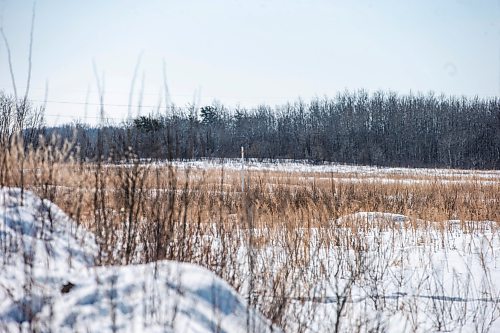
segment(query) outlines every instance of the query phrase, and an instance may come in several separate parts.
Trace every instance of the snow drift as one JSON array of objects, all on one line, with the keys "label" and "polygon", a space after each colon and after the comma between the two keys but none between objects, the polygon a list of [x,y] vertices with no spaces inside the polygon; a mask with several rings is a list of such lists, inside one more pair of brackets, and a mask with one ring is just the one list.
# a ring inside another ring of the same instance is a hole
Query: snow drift
[{"label": "snow drift", "polygon": [[22,194],[19,189],[3,188],[0,192],[0,294],[0,332],[41,331],[73,332],[77,331],[94,332],[257,332],[278,331],[258,313],[246,306],[246,302],[225,282],[206,269],[190,264],[165,261],[142,265],[103,267],[94,267],[94,259],[98,250],[94,236],[80,227],[50,201],[40,199],[28,190]]}]

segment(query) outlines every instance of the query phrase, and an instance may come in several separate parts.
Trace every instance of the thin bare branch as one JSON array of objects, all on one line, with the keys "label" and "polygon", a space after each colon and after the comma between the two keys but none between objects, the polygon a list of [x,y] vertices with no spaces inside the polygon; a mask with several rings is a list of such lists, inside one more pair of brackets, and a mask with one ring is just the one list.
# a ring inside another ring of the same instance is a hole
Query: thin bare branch
[{"label": "thin bare branch", "polygon": [[3,27],[0,27],[0,33],[2,36],[6,49],[8,61],[10,75],[14,93],[14,98],[15,96],[16,102],[18,100],[17,87],[15,80],[15,75],[14,73],[12,60],[11,51],[7,37],[4,31]]},{"label": "thin bare branch", "polygon": [[31,81],[32,69],[32,57],[33,49],[34,31],[36,12],[36,2],[33,3],[32,14],[31,26],[30,35],[29,45],[28,58],[28,66],[27,79],[26,88],[23,101],[23,105],[26,104],[29,93]]}]

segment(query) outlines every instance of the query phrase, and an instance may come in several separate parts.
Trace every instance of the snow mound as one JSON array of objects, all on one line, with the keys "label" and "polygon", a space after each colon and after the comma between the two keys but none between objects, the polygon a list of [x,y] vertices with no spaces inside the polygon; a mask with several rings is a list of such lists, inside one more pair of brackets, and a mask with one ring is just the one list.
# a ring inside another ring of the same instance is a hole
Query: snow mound
[{"label": "snow mound", "polygon": [[12,321],[19,323],[32,320],[45,304],[50,302],[59,294],[59,290],[66,280],[68,275],[74,272],[78,272],[92,265],[97,248],[93,235],[80,228],[63,212],[56,206],[49,201],[40,199],[31,192],[13,188],[0,188],[0,323]]},{"label": "snow mound", "polygon": [[[207,270],[195,265],[175,262],[162,261],[152,264],[115,267],[100,267],[95,269],[90,278],[85,277],[74,279],[75,286],[72,291],[64,295],[54,308],[55,317],[54,322],[59,332],[89,331],[94,332],[246,332],[271,332],[271,325],[254,311],[247,308],[243,299],[225,282]],[[274,328],[274,332],[280,332]]]},{"label": "snow mound", "polygon": [[22,193],[20,189],[0,188],[0,332],[189,332],[258,332],[279,331],[256,311],[247,307],[245,300],[225,282],[206,269],[190,264],[165,261],[141,265],[102,267],[93,266],[98,249],[94,235],[80,227],[55,205],[49,201],[41,199],[28,190]]},{"label": "snow mound", "polygon": [[400,226],[409,221],[408,217],[404,215],[391,213],[381,212],[359,212],[347,215],[338,218],[335,222],[335,226],[366,226],[364,227],[389,226],[387,227],[398,225]]},{"label": "snow mound", "polygon": [[93,265],[97,247],[93,235],[80,227],[55,205],[49,201],[40,199],[30,191],[26,191],[22,194],[20,189],[12,188],[0,188],[0,243],[4,251],[1,259],[2,265],[20,265],[19,259],[24,258],[22,264],[29,264],[38,273],[47,273],[47,267],[55,275]]}]

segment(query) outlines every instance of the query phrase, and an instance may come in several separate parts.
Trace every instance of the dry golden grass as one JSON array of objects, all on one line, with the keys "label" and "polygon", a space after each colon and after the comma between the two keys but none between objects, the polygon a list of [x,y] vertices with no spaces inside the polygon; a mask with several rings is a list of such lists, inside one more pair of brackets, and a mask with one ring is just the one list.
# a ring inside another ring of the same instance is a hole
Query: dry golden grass
[{"label": "dry golden grass", "polygon": [[412,218],[438,222],[453,219],[464,221],[500,220],[500,179],[493,177],[476,177],[472,171],[468,174],[411,175],[383,172],[373,175],[317,172],[245,171],[246,191],[241,193],[240,171],[232,169],[208,169],[172,167],[168,164],[151,164],[135,162],[124,165],[85,163],[78,163],[66,152],[69,146],[56,150],[47,145],[37,150],[31,150],[26,154],[14,149],[3,155],[3,165],[9,165],[2,174],[2,185],[24,186],[50,198],[73,216],[79,216],[82,222],[92,228],[96,192],[102,193],[109,211],[119,212],[131,205],[130,200],[137,196],[141,203],[137,210],[137,218],[146,217],[162,197],[173,199],[172,207],[187,215],[186,222],[217,223],[230,224],[239,223],[246,205],[251,205],[255,225],[269,228],[282,223],[304,227],[323,225],[341,216],[361,211],[376,211],[403,214]]}]

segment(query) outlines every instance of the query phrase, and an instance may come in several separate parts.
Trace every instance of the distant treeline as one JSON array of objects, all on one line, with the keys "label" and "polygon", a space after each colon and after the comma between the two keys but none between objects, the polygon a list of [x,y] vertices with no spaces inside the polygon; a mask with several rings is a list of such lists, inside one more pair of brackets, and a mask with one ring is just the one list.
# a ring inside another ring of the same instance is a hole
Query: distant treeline
[{"label": "distant treeline", "polygon": [[142,158],[160,158],[194,159],[204,157],[226,158],[239,156],[241,146],[245,147],[246,157],[277,159],[281,158],[388,166],[439,167],[500,169],[500,98],[486,99],[415,94],[403,95],[392,93],[359,91],[342,93],[333,98],[320,98],[307,102],[297,102],[273,107],[261,106],[249,109],[241,108],[228,108],[218,103],[200,108],[188,107],[183,108],[173,107],[163,113],[140,117],[116,126],[103,126],[99,128],[78,124],[45,129],[45,134],[49,136],[56,133],[67,138],[73,137],[76,128],[76,138],[82,157],[93,159],[99,154],[109,158],[121,158],[131,152]]}]

